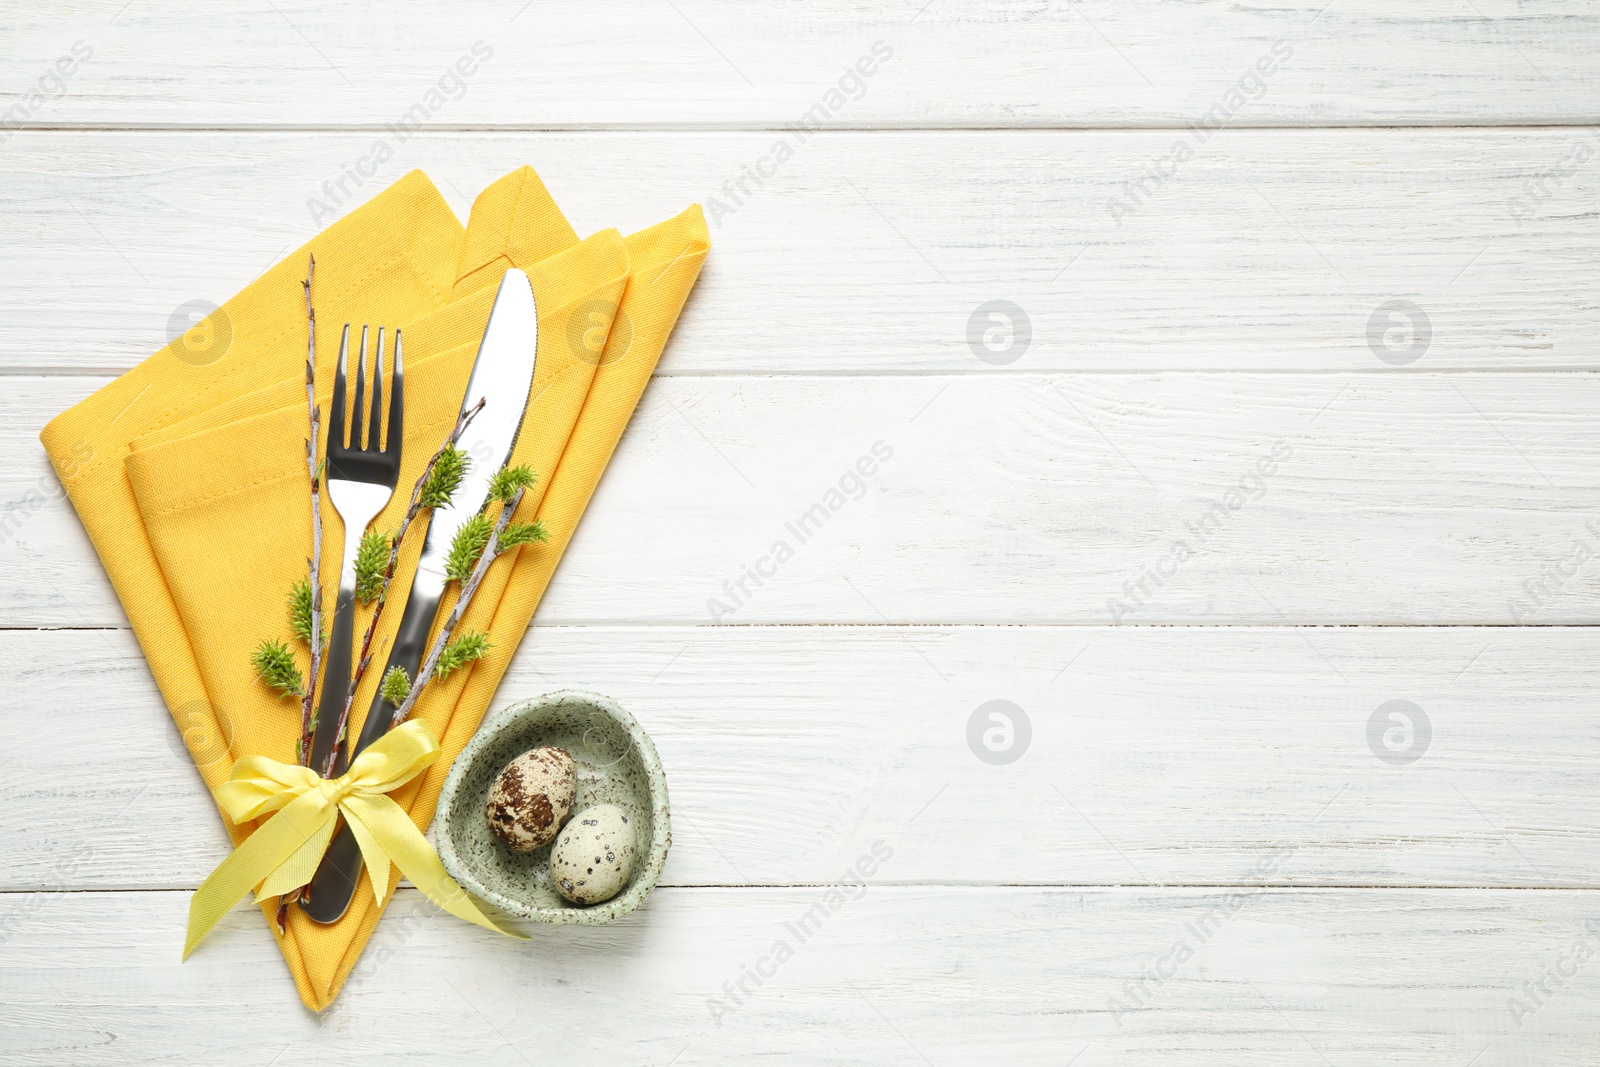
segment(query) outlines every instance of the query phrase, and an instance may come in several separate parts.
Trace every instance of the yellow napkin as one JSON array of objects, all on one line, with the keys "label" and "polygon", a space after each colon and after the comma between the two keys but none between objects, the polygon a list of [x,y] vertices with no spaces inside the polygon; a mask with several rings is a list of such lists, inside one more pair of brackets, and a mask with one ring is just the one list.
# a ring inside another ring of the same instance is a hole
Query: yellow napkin
[{"label": "yellow napkin", "polygon": [[[478,198],[465,231],[424,174],[413,172],[267,271],[201,324],[217,342],[206,348],[183,337],[48,424],[40,436],[113,584],[158,685],[209,788],[227,780],[235,759],[254,754],[292,763],[300,726],[298,702],[277,698],[253,677],[248,654],[262,637],[287,637],[285,597],[310,552],[309,501],[304,464],[306,324],[301,288],[309,253],[316,255],[317,385],[326,412],[342,324],[400,327],[404,332],[407,419],[400,488],[374,528],[394,530],[421,468],[453,422],[500,277],[509,265],[528,271],[541,315],[537,371],[514,462],[529,464],[539,476],[517,517],[542,519],[551,533],[548,544],[525,546],[494,566],[461,625],[489,633],[490,657],[432,686],[415,711],[438,735],[444,758],[391,795],[422,829],[429,823],[448,767],[474,732],[651,373],[710,246],[698,206],[629,238],[607,230],[580,242],[532,170],[525,167],[499,180]],[[291,908],[289,930],[278,940],[305,1004],[318,1011],[333,1002],[381,914],[364,875],[347,915],[322,927]],[[323,601],[332,606],[337,583],[340,522],[324,495]],[[350,735],[357,734],[379,678],[373,669],[357,695]],[[401,611],[386,610],[373,651],[380,666]],[[402,558],[394,589],[409,588],[420,538]],[[236,844],[252,830],[223,821]]]}]

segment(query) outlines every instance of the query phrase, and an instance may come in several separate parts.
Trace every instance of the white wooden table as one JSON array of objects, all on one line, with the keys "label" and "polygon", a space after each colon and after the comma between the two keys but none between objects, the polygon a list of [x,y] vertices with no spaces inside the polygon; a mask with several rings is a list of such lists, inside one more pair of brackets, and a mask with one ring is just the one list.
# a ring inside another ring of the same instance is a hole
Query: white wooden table
[{"label": "white wooden table", "polygon": [[[704,0],[615,0],[610,5],[101,1],[59,12],[6,0],[1,104],[16,132],[0,131],[1,644],[9,691],[0,718],[0,1062],[7,1064],[750,1064],[1593,1065],[1600,1045],[1600,725],[1600,278],[1600,11],[1576,0],[1299,0],[1256,6],[1190,0],[766,5]],[[188,897],[227,841],[35,435],[46,420],[161,346],[191,301],[219,303],[326,222],[327,190],[478,41],[493,52],[335,213],[420,166],[461,211],[494,176],[531,162],[580,231],[647,226],[692,201],[723,200],[700,285],[496,703],[572,684],[613,693],[652,730],[670,774],[676,842],[660,890],[613,927],[545,929],[516,945],[442,916],[404,889],[337,1004],[319,1018],[303,1009],[257,912],[240,907],[187,965],[177,959]],[[711,605],[875,445],[893,453],[779,569],[725,613]],[[801,942],[792,926],[875,849],[877,872]],[[994,700],[1010,701],[1012,730],[981,739]],[[798,138],[787,128],[820,104],[829,130]]]}]

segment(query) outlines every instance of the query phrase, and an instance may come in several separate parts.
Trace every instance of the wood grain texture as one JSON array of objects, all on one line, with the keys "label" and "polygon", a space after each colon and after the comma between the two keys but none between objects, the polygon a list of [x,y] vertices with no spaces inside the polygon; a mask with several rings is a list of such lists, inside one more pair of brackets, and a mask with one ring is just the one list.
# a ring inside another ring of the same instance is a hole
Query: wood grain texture
[{"label": "wood grain texture", "polygon": [[[1600,637],[1593,628],[1210,628],[852,627],[726,628],[538,627],[525,639],[492,709],[560,687],[603,687],[645,723],[669,772],[675,832],[664,885],[827,884],[881,838],[896,851],[878,878],[899,883],[1490,886],[1600,886],[1600,786],[1592,713]],[[16,739],[0,756],[5,815],[0,821],[0,889],[194,888],[227,853],[227,839],[127,632],[0,633],[0,658],[24,663],[0,712],[0,733]],[[992,699],[1013,701],[1026,733],[1014,763],[989,765],[968,744],[969,719]],[[1392,699],[1413,702],[1416,733],[1379,748],[1418,755],[1409,765],[1385,762],[1369,740],[1369,719]],[[195,736],[201,758],[221,758],[226,740]],[[72,730],[37,730],[38,722],[72,722]]]},{"label": "wood grain texture", "polygon": [[[379,140],[371,134],[18,133],[0,155],[0,282],[12,299],[0,328],[0,371],[119,371],[148,356],[191,322],[179,310],[197,299],[218,305],[325,225],[413,168],[424,168],[463,219],[480,189],[518,165],[533,163],[579,231],[644,228],[696,201],[709,209],[714,249],[659,369],[665,374],[815,374],[1182,370],[1361,371],[1600,369],[1600,303],[1582,268],[1600,258],[1600,136],[1588,130],[1221,130],[1201,144],[1183,131],[826,133],[813,136],[777,167],[774,133],[416,134],[360,187],[343,177]],[[1032,341],[1005,364],[987,362],[985,303],[1008,300],[1026,313]],[[1426,314],[1425,337],[1380,307],[1406,300]],[[745,168],[758,164],[774,173],[756,185]],[[1180,142],[1198,154],[1174,164]]]},{"label": "wood grain texture", "polygon": [[[5,4],[12,100],[21,99],[77,40],[92,50],[91,58],[24,120],[44,125],[381,125],[439,93],[429,111],[435,124],[501,126],[782,125],[810,110],[880,40],[894,51],[861,93],[847,86],[828,121],[853,125],[976,126],[1186,124],[1218,102],[1280,40],[1292,51],[1284,66],[1241,104],[1241,122],[1306,125],[1592,121],[1600,74],[1591,60],[1600,22],[1591,6],[1562,0],[1426,0],[1397,7],[1381,0],[1302,0],[1261,6],[1194,2],[1033,4],[1022,0],[957,0],[870,6],[838,0],[751,6],[724,0],[634,1],[609,5],[602,20],[586,9],[513,0],[443,7],[418,1],[334,6],[291,0],[234,10],[121,1],[63,11],[13,2]],[[478,41],[490,56],[459,84],[439,82]]]},{"label": "wood grain texture", "polygon": [[[1590,374],[1326,376],[1179,375],[662,378],[650,387],[538,614],[542,623],[1315,623],[1590,623],[1600,614],[1600,573],[1591,559],[1600,536],[1595,506],[1600,378]],[[0,548],[0,601],[8,626],[122,626],[121,613],[34,437],[39,425],[99,384],[94,378],[8,378],[14,420],[0,427],[0,499],[8,502],[9,543]],[[636,516],[650,514],[668,532],[640,550]]]},{"label": "wood grain texture", "polygon": [[[286,1065],[495,1062],[747,1064],[756,1059],[865,1065],[990,1061],[1025,1065],[1237,1067],[1379,1063],[1416,1067],[1456,1064],[1585,1067],[1593,1062],[1596,916],[1592,892],[1088,890],[905,888],[868,885],[800,939],[789,930],[825,897],[822,890],[659,889],[641,910],[608,927],[533,927],[526,945],[468,928],[403,889],[339,1001],[320,1018],[290,1006],[293,986],[257,914],[237,909],[186,964],[178,963],[185,894],[6,894],[13,932],[0,948],[0,1013],[9,1064],[237,1063]],[[1509,1003],[1543,980],[1538,1009],[1514,1016]],[[777,964],[778,939],[793,952]],[[745,974],[765,971],[760,987]]]},{"label": "wood grain texture", "polygon": [[[1595,413],[1600,407],[1598,11],[1566,0],[1290,0],[1288,4],[994,0],[752,5],[710,0],[583,5],[360,3],[26,5],[0,0],[6,55],[0,101],[0,653],[12,689],[0,712],[0,1062],[24,1064],[424,1062],[932,1064],[1589,1067],[1600,1039],[1595,677],[1600,626]],[[537,928],[524,946],[464,926],[403,888],[340,1000],[320,1018],[303,1012],[261,921],[236,908],[188,964],[177,963],[188,894],[227,850],[216,814],[36,437],[44,421],[165,344],[197,305],[218,303],[410,168],[424,168],[463,219],[481,187],[521,163],[533,163],[580,232],[645,227],[695,201],[708,205],[715,247],[661,366],[494,704],[568,686],[603,689],[641,717],[668,767],[676,834],[662,886],[640,911],[607,928]],[[1020,759],[986,762],[984,704],[1000,699],[1029,735]],[[827,895],[876,846],[869,888]]]}]

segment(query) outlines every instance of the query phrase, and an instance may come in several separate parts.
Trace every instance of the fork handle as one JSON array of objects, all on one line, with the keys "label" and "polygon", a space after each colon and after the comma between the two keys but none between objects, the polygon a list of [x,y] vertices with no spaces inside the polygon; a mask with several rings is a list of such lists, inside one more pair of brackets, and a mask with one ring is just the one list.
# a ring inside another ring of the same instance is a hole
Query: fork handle
[{"label": "fork handle", "polygon": [[[316,728],[313,738],[311,768],[320,774],[335,741],[339,718],[348,693],[352,670],[356,598],[355,581],[355,556],[347,551],[348,557],[342,569],[331,637],[325,652],[321,669],[322,678]],[[334,777],[342,773],[348,761],[348,745],[329,774]]]},{"label": "fork handle", "polygon": [[[348,826],[341,821],[319,866],[301,901],[301,909],[317,923],[333,923],[343,917],[353,897],[363,865],[359,844]],[[428,566],[419,566],[384,672],[399,665],[414,679],[422,661],[444,591],[444,576]],[[395,707],[378,694],[374,699],[358,739],[342,758],[353,758],[384,735],[390,728]],[[389,872],[375,872],[374,877],[388,877]]]}]

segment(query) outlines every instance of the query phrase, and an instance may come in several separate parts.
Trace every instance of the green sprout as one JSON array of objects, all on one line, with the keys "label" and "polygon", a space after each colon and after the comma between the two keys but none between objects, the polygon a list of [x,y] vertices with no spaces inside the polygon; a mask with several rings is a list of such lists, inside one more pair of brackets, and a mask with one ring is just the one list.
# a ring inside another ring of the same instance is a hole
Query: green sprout
[{"label": "green sprout", "polygon": [[502,467],[492,478],[489,487],[489,495],[507,505],[511,504],[519,491],[525,490],[535,484],[536,476],[528,466]]},{"label": "green sprout", "polygon": [[445,570],[448,579],[464,583],[470,576],[493,531],[494,523],[481,513],[471,517],[457,530],[446,558]]},{"label": "green sprout", "polygon": [[[302,578],[292,585],[288,600],[288,604],[291,628],[296,637],[309,646],[311,642],[312,632],[312,590],[308,580]],[[323,633],[323,643],[326,643],[326,633]]]},{"label": "green sprout", "polygon": [[270,686],[280,691],[281,696],[305,697],[305,682],[294,655],[284,642],[275,640],[263,640],[253,654],[251,662],[259,677]]},{"label": "green sprout", "polygon": [[369,530],[364,533],[360,542],[356,559],[356,597],[365,605],[379,598],[384,590],[384,579],[391,548],[391,539],[389,535],[375,530]]},{"label": "green sprout", "polygon": [[548,541],[548,531],[540,520],[526,523],[510,523],[502,533],[497,544],[498,549],[502,551],[517,547],[524,544]]},{"label": "green sprout", "polygon": [[434,669],[434,676],[442,681],[451,673],[460,668],[483,657],[492,647],[487,635],[479,632],[467,632],[451,639],[441,651]]},{"label": "green sprout", "polygon": [[381,681],[379,691],[382,698],[392,706],[399,707],[409,696],[411,688],[411,681],[404,668],[397,665],[390,668]]},{"label": "green sprout", "polygon": [[450,443],[441,449],[421,493],[420,504],[425,507],[438,508],[448,505],[452,495],[460,485],[470,465],[470,457],[465,451]]}]

